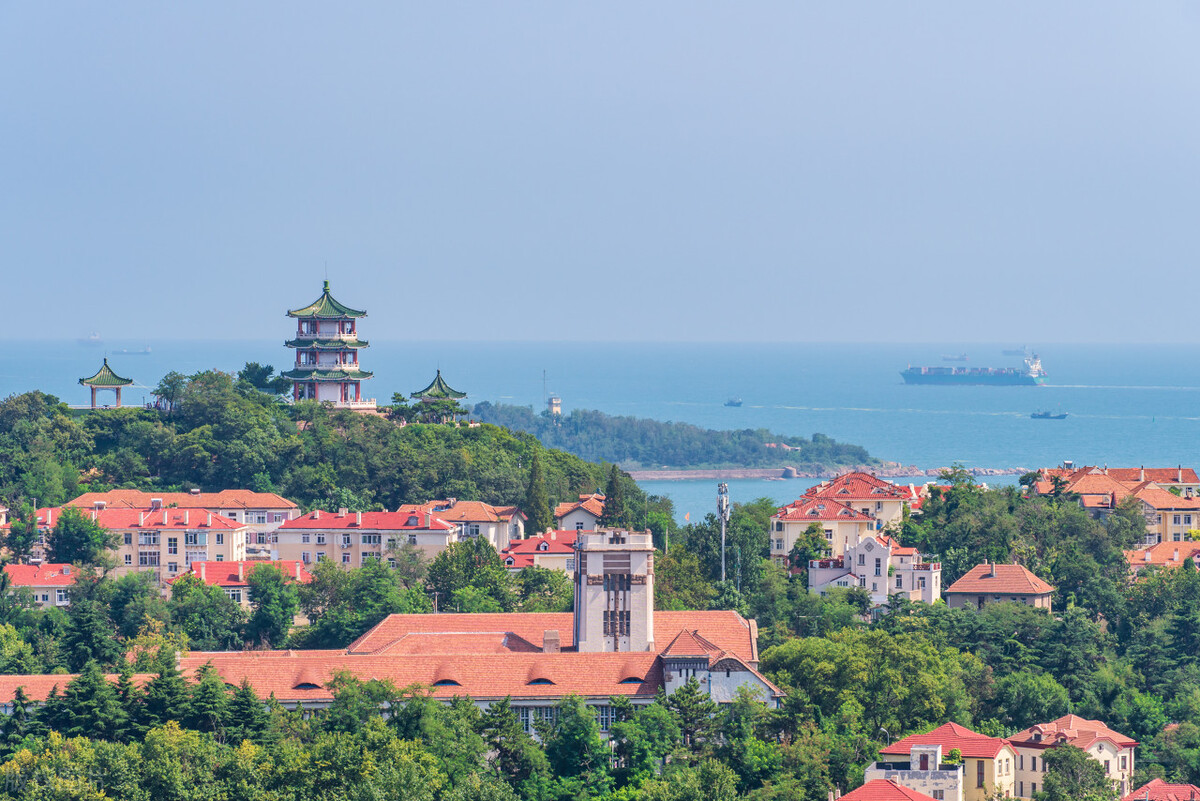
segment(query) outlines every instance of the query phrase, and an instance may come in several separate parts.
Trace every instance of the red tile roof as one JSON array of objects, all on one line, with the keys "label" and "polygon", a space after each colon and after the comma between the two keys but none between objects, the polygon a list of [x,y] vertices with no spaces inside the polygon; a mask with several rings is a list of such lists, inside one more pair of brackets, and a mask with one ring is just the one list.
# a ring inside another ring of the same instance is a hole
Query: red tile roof
[{"label": "red tile roof", "polygon": [[578,502],[571,502],[561,503],[556,506],[554,513],[555,519],[560,519],[576,509],[583,509],[598,518],[603,514],[605,497],[602,493],[580,494]]},{"label": "red tile roof", "polygon": [[885,755],[909,755],[914,745],[942,745],[943,756],[948,756],[951,750],[957,748],[965,758],[994,758],[1007,743],[1004,739],[985,736],[951,721],[925,734],[913,735],[902,739],[879,751]]},{"label": "red tile roof", "polygon": [[[22,687],[29,701],[44,702],[54,687],[58,688],[60,694],[64,692],[68,684],[78,676],[78,674],[47,674],[43,675],[0,675],[0,703],[12,703],[18,687]],[[136,685],[143,686],[153,678],[155,674],[134,674],[132,678]],[[118,674],[107,674],[105,678],[114,685],[119,679]]]},{"label": "red tile roof", "polygon": [[1156,510],[1164,511],[1173,510],[1195,510],[1200,509],[1200,498],[1183,498],[1159,487],[1153,486],[1147,486],[1135,492],[1135,496],[1148,506]]},{"label": "red tile roof", "polygon": [[1179,542],[1172,542],[1166,541],[1144,548],[1125,551],[1125,556],[1131,569],[1137,570],[1141,567],[1152,565],[1163,567],[1179,567],[1186,559],[1193,559],[1200,562],[1200,542],[1191,541]]},{"label": "red tile roof", "polygon": [[1054,588],[1021,565],[1011,564],[992,564],[986,563],[974,567],[944,591],[945,594],[954,593],[1020,595],[1039,595],[1052,593]]},{"label": "red tile roof", "polygon": [[1123,797],[1122,801],[1200,801],[1200,787],[1189,784],[1170,784],[1161,779],[1156,778],[1146,784]]},{"label": "red tile roof", "polygon": [[1128,481],[1132,482],[1151,481],[1160,484],[1200,484],[1200,479],[1194,469],[1178,467],[1176,468],[1105,468],[1108,475],[1120,481]]},{"label": "red tile roof", "polygon": [[431,512],[440,519],[450,522],[491,522],[508,521],[515,515],[525,516],[517,506],[495,506],[478,501],[466,501],[453,499],[430,501],[424,504],[409,506],[403,506],[397,511],[404,512],[414,509]]},{"label": "red tile roof", "polygon": [[4,572],[9,575],[11,586],[23,587],[72,586],[76,581],[70,564],[58,563],[50,563],[38,565],[10,564],[4,565]]},{"label": "red tile roof", "polygon": [[875,779],[840,797],[843,801],[934,801],[932,797],[887,779]]},{"label": "red tile roof", "polygon": [[260,565],[271,565],[282,571],[286,578],[298,581],[303,584],[311,583],[312,577],[300,560],[279,560],[275,561],[255,560],[245,561],[214,561],[192,562],[190,571],[168,580],[174,582],[183,575],[194,575],[201,578],[208,585],[227,587],[243,587],[248,585],[247,577]]},{"label": "red tile roof", "polygon": [[431,514],[415,511],[347,513],[344,517],[335,512],[317,510],[285,522],[281,525],[280,530],[309,529],[322,530],[345,529],[353,528],[363,530],[392,531],[450,531],[456,529],[455,525]]},{"label": "red tile roof", "polygon": [[906,500],[912,498],[912,493],[908,487],[903,488],[865,472],[854,471],[812,487],[805,492],[805,496],[832,499],[843,502],[868,500],[873,501],[889,499]]},{"label": "red tile roof", "polygon": [[[103,528],[111,530],[135,529],[158,530],[185,530],[204,529],[241,530],[246,526],[205,508],[196,507],[151,509],[137,509],[125,507],[99,509],[78,509],[84,516],[89,516]],[[57,507],[38,510],[37,515],[39,524],[51,527],[57,523],[64,507]]]},{"label": "red tile roof", "polygon": [[[1136,741],[1109,728],[1102,721],[1085,719],[1071,713],[1049,723],[1039,724],[1028,728],[1009,738],[1012,743],[1024,747],[1049,747],[1064,743],[1086,750],[1098,740],[1106,740],[1121,748],[1131,748],[1139,745]],[[1035,740],[1033,736],[1041,734],[1042,740]]]},{"label": "red tile roof", "polygon": [[106,492],[86,492],[65,505],[83,508],[92,508],[97,501],[104,501],[108,507],[120,507],[138,509],[150,508],[152,499],[160,499],[164,506],[223,509],[299,509],[295,503],[274,493],[255,492],[242,489],[230,489],[213,493],[169,492],[151,492],[133,489],[119,489]]},{"label": "red tile roof", "polygon": [[772,519],[786,521],[854,521],[874,523],[874,518],[835,500],[819,497],[804,497],[780,508]]},{"label": "red tile roof", "polygon": [[518,540],[511,540],[508,546],[500,552],[508,568],[521,568],[535,565],[537,554],[552,555],[568,555],[574,553],[578,531],[558,530]]}]

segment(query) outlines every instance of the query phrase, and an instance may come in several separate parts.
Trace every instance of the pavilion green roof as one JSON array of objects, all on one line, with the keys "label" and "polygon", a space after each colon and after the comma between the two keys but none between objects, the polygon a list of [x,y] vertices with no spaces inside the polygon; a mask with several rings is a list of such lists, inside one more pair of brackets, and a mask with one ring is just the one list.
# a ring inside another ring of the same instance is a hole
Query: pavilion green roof
[{"label": "pavilion green roof", "polygon": [[368,348],[369,342],[355,339],[351,340],[333,339],[293,339],[285,342],[285,347],[300,349],[331,350]]},{"label": "pavilion green roof", "polygon": [[288,316],[296,318],[317,318],[336,319],[366,317],[366,311],[353,309],[339,302],[330,295],[329,280],[324,281],[322,295],[314,302],[305,307],[287,312]]},{"label": "pavilion green roof", "polygon": [[281,373],[282,377],[290,380],[324,382],[340,382],[356,380],[365,380],[374,376],[372,372],[356,370],[324,370],[314,369],[310,370],[296,369]]},{"label": "pavilion green roof", "polygon": [[411,393],[411,397],[415,399],[428,400],[461,399],[467,397],[466,393],[455,390],[448,385],[442,377],[439,369],[435,378],[431,384],[425,388],[416,392]]},{"label": "pavilion green roof", "polygon": [[106,357],[99,371],[91,377],[79,379],[79,384],[87,386],[100,387],[116,387],[125,386],[133,384],[133,380],[117,375],[108,364]]}]

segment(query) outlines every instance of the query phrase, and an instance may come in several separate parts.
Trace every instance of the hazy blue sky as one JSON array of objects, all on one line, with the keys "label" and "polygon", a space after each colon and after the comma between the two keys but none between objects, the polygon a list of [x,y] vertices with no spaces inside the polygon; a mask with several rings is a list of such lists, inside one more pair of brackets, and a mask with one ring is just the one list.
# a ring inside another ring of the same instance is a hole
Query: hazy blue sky
[{"label": "hazy blue sky", "polygon": [[1193,290],[1200,232],[1200,5],[1193,3],[832,2],[460,3],[421,3],[2,3],[0,7],[0,245],[8,335],[74,337],[96,330],[108,338],[276,337],[289,333],[283,311],[316,297],[326,265],[338,298],[369,309],[367,338],[781,340],[1200,341]]}]

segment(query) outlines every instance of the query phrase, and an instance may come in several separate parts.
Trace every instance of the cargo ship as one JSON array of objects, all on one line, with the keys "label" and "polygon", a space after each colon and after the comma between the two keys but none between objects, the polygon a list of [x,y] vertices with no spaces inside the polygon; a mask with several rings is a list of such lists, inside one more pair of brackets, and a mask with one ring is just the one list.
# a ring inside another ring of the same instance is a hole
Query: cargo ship
[{"label": "cargo ship", "polygon": [[906,384],[1010,386],[1039,386],[1045,384],[1046,374],[1038,357],[1034,355],[1024,360],[1025,366],[1020,368],[951,367],[946,366],[930,367],[909,367],[900,373]]}]

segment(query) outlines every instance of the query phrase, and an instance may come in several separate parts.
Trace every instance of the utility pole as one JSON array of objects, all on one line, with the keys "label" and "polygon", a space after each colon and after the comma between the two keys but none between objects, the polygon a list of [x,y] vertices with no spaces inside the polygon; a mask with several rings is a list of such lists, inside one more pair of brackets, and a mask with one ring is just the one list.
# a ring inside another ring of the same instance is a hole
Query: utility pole
[{"label": "utility pole", "polygon": [[721,582],[726,581],[726,529],[727,523],[730,517],[730,511],[728,495],[728,488],[727,484],[722,482],[718,486],[717,510],[721,526]]}]

